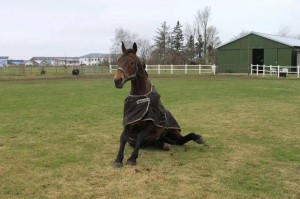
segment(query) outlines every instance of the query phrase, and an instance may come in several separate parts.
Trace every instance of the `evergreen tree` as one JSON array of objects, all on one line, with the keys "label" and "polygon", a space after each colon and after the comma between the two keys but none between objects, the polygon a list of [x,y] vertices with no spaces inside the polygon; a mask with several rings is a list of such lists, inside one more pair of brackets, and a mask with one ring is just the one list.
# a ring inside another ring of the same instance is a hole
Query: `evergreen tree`
[{"label": "evergreen tree", "polygon": [[177,23],[172,32],[172,50],[177,54],[181,54],[183,51],[183,47],[184,37],[182,29],[182,26],[178,20]]},{"label": "evergreen tree", "polygon": [[165,21],[161,24],[161,27],[157,29],[157,34],[154,38],[155,45],[154,43],[154,45],[156,53],[159,57],[159,59],[160,63],[165,64],[166,62],[167,55],[168,41],[169,43],[168,39],[170,34],[169,32],[170,28]]},{"label": "evergreen tree", "polygon": [[185,46],[185,52],[186,56],[188,59],[190,64],[194,64],[195,62],[195,55],[196,51],[195,46],[194,36],[192,35],[190,35]]}]

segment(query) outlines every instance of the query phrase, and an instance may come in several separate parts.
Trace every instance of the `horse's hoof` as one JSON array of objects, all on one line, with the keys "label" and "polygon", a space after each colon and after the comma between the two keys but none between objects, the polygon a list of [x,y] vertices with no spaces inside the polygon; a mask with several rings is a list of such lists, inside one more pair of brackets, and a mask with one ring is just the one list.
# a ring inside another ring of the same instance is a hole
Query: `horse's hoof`
[{"label": "horse's hoof", "polygon": [[200,135],[198,139],[194,141],[197,143],[200,144],[204,144],[205,142],[204,138]]},{"label": "horse's hoof", "polygon": [[169,151],[171,147],[171,145],[167,143],[164,143],[163,150]]},{"label": "horse's hoof", "polygon": [[114,162],[113,165],[114,168],[121,168],[123,165],[123,163],[121,162]]},{"label": "horse's hoof", "polygon": [[135,162],[137,161],[127,160],[126,165],[135,166],[136,166],[137,163]]}]

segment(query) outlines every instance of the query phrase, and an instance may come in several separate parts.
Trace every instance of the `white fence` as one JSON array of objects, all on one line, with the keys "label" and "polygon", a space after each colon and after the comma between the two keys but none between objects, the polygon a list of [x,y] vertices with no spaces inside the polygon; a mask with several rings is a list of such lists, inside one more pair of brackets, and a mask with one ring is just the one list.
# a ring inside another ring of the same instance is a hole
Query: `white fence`
[{"label": "white fence", "polygon": [[275,66],[269,65],[271,66],[261,65],[252,65],[251,63],[251,70],[250,68],[251,74],[251,75],[255,74],[256,75],[262,74],[263,76],[268,75],[272,76],[274,75],[278,77],[282,76],[286,76],[289,74],[296,74],[299,79],[300,75],[300,68],[299,64],[298,66]]},{"label": "white fence", "polygon": [[[205,73],[216,74],[216,65],[146,65],[146,70],[147,72],[152,71],[157,71],[157,74],[161,74],[162,71],[170,71],[170,74],[174,74],[175,71],[184,71],[184,74],[188,74],[189,71],[197,72],[199,74]],[[118,66],[116,65],[110,65],[110,74],[113,71],[117,70]]]}]

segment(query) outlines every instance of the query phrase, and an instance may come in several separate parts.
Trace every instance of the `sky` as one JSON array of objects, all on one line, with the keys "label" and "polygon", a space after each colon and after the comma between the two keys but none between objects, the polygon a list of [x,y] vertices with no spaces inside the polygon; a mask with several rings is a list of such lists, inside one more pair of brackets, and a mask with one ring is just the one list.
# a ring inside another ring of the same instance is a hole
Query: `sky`
[{"label": "sky", "polygon": [[221,42],[226,43],[243,31],[251,31],[272,34],[277,34],[280,28],[287,27],[291,34],[300,35],[300,0],[150,0],[146,1],[140,0],[0,0],[0,56],[9,56],[10,59],[29,59],[34,56],[81,56],[91,53],[109,53],[112,45],[112,39],[117,28],[122,28],[131,32],[139,35],[139,37],[149,39],[152,43],[157,30],[165,20],[171,28],[175,27],[177,20],[183,25],[183,31],[186,24],[192,24],[195,19],[196,12],[209,5],[211,11],[211,15],[208,23],[217,28]]}]

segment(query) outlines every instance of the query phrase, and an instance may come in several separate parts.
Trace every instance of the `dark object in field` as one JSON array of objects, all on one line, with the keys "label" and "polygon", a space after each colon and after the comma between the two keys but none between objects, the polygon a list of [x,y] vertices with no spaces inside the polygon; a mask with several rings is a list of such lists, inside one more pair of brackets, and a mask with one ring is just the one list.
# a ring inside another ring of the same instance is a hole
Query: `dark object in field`
[{"label": "dark object in field", "polygon": [[72,75],[79,75],[80,72],[79,69],[73,69],[72,71]]},{"label": "dark object in field", "polygon": [[125,99],[124,106],[123,129],[120,139],[120,145],[118,153],[113,165],[115,167],[123,167],[124,151],[127,141],[134,149],[127,162],[128,165],[136,165],[136,160],[138,157],[138,152],[141,147],[153,146],[159,149],[166,150],[170,150],[170,144],[182,145],[191,140],[192,140],[199,144],[203,144],[204,140],[202,136],[195,133],[190,133],[186,136],[182,136],[180,127],[175,119],[169,111],[165,109],[160,100],[160,95],[152,84],[145,69],[145,63],[142,64],[136,53],[137,51],[137,47],[136,43],[133,44],[133,48],[127,50],[122,41],[122,55],[118,61],[118,67],[114,76],[115,88],[122,88],[127,81],[131,81],[131,90],[129,96]]},{"label": "dark object in field", "polygon": [[45,70],[41,70],[40,74],[42,75],[46,74],[46,71]]}]

